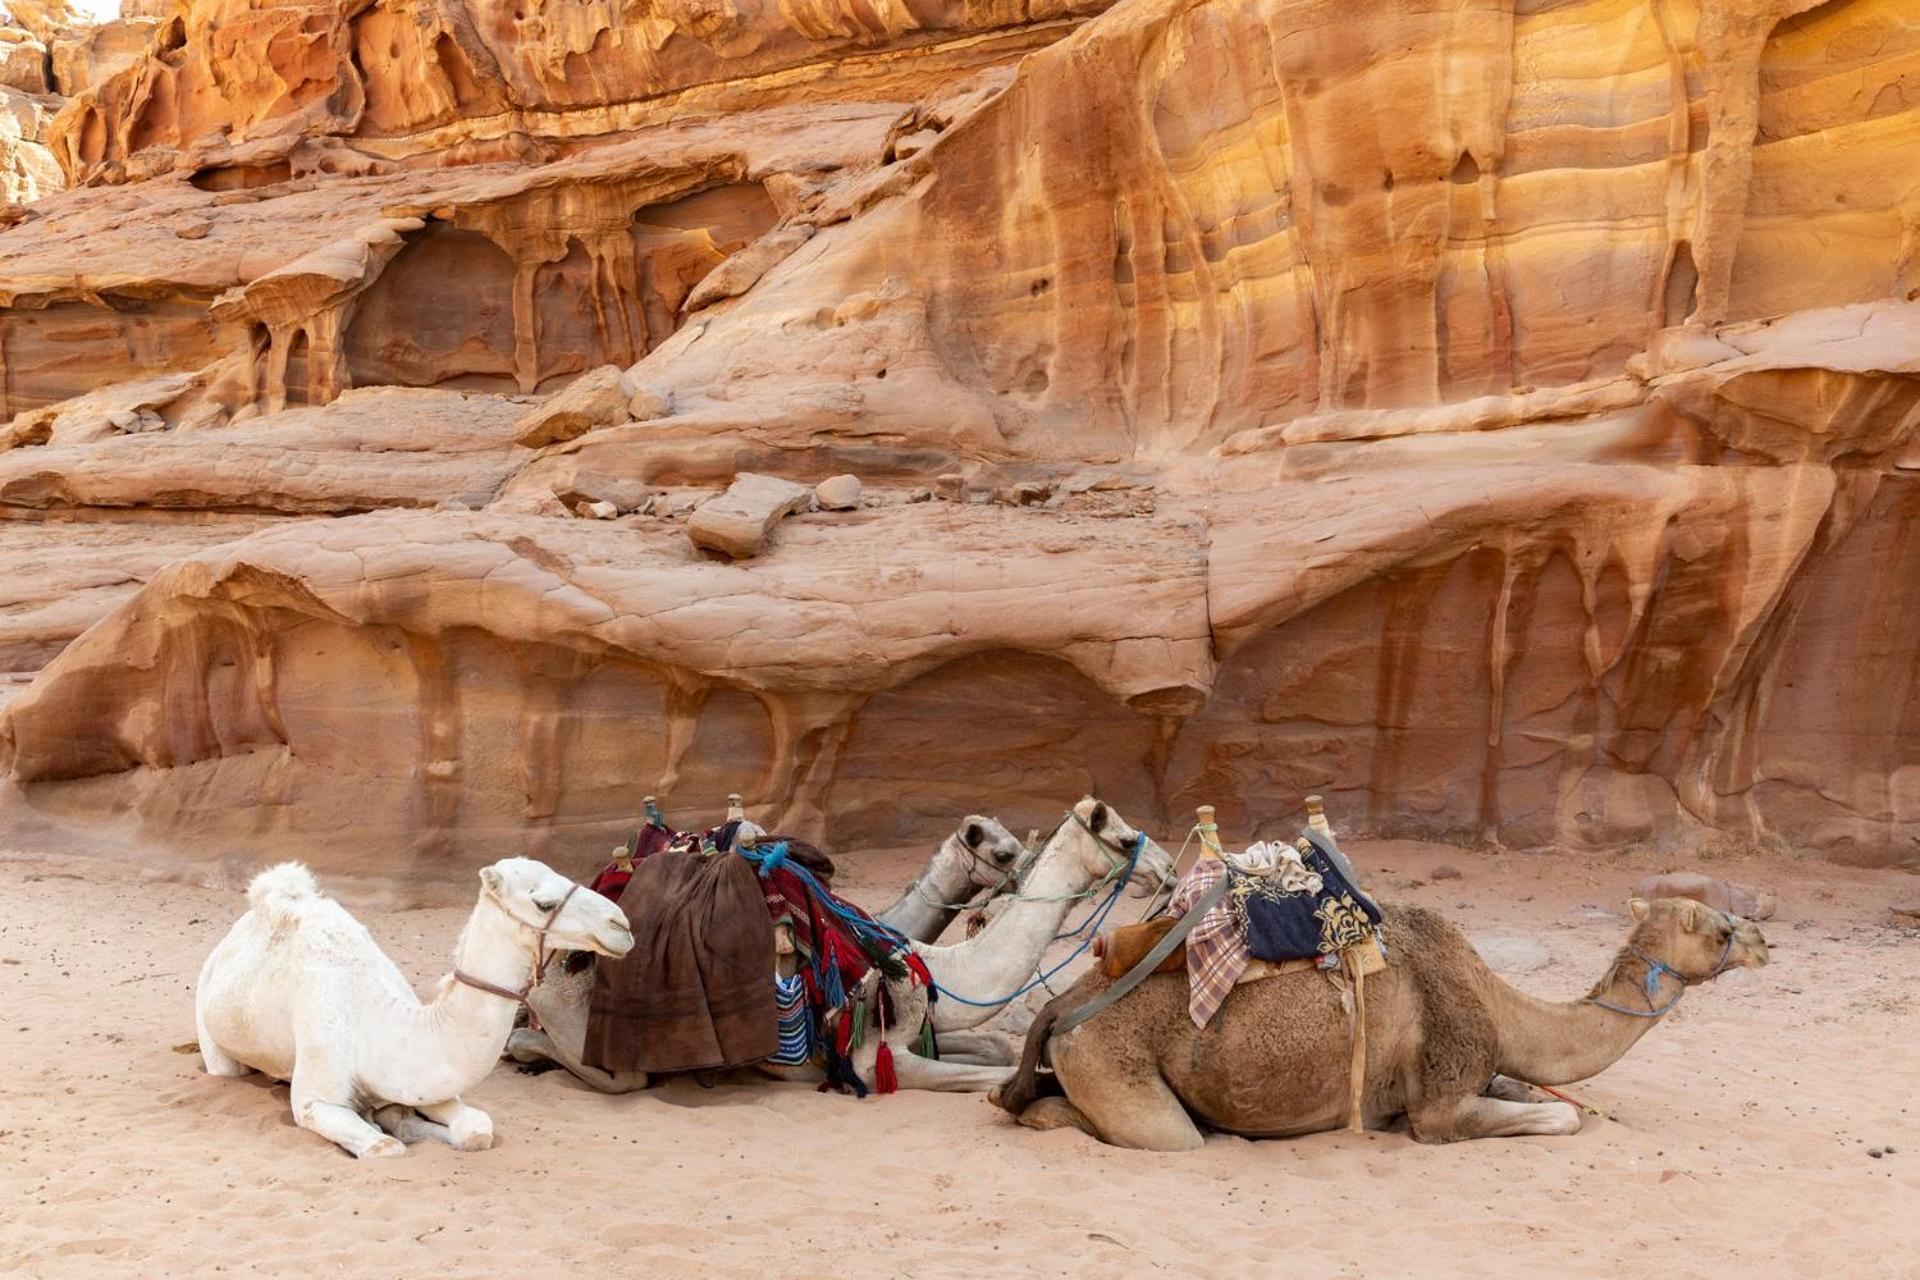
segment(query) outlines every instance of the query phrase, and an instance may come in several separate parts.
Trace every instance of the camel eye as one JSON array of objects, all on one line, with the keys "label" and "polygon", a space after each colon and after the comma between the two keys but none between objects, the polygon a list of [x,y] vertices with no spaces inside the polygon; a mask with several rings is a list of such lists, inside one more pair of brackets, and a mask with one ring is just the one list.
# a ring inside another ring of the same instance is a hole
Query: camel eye
[{"label": "camel eye", "polygon": [[532,901],[534,906],[542,912],[552,912],[558,905],[557,899],[535,897]]},{"label": "camel eye", "polygon": [[1003,848],[995,851],[994,855],[995,861],[1003,865],[1012,862],[1016,855],[1016,851]]}]

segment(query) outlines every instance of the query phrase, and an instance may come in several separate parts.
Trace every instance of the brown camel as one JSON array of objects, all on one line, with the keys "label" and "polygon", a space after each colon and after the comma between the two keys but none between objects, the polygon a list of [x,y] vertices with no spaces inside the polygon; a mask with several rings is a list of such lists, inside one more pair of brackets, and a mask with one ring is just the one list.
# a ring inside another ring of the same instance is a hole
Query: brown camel
[{"label": "brown camel", "polygon": [[[1584,999],[1558,1004],[1526,995],[1496,977],[1459,930],[1427,910],[1402,905],[1384,909],[1391,963],[1365,980],[1367,1062],[1363,1114],[1367,1127],[1381,1128],[1403,1113],[1419,1142],[1577,1132],[1581,1113],[1563,1102],[1519,1102],[1512,1081],[1554,1086],[1591,1077],[1621,1057],[1692,986],[1731,968],[1766,964],[1767,943],[1755,925],[1681,898],[1629,903],[1636,925],[1600,981]],[[1284,973],[1234,988],[1209,1028],[1198,1031],[1190,1020],[1185,973],[1157,974],[1096,1016],[1049,1040],[1052,1023],[1111,984],[1098,965],[1042,1011],[1031,1027],[1019,1073],[994,1092],[993,1100],[1032,1128],[1076,1127],[1112,1145],[1169,1151],[1198,1148],[1204,1127],[1251,1137],[1280,1137],[1337,1129],[1347,1121],[1351,1024],[1342,990],[1318,971]],[[1052,1078],[1036,1073],[1043,1051],[1051,1054]]]}]

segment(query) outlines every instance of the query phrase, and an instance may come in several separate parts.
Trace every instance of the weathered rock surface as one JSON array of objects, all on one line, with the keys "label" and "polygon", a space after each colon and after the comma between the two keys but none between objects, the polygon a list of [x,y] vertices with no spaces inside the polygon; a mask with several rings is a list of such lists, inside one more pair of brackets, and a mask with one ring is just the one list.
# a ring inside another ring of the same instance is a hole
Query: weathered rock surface
[{"label": "weathered rock surface", "polygon": [[[1214,0],[1049,6],[771,7],[634,14],[534,0],[510,24],[463,1],[189,0],[133,64],[93,81],[46,132],[76,189],[39,201],[0,232],[0,405],[16,447],[0,455],[1,557],[95,521],[175,562],[145,580],[92,588],[80,639],[50,569],[29,571],[0,646],[42,673],[0,713],[8,812],[83,826],[111,813],[157,844],[293,836],[364,870],[542,846],[594,855],[647,789],[701,812],[736,790],[769,822],[845,842],[920,837],[985,804],[1019,828],[1096,789],[1149,824],[1211,802],[1238,831],[1282,834],[1308,791],[1325,794],[1343,832],[1467,838],[1523,847],[1777,838],[1856,862],[1920,864],[1920,175],[1920,21],[1904,0],[1527,4]],[[780,501],[737,511],[731,564],[697,551],[743,472],[798,492],[851,473],[878,505],[764,534]],[[576,512],[659,492],[652,517],[600,522]],[[263,526],[225,547],[177,540],[240,515]]]},{"label": "weathered rock surface", "polygon": [[775,526],[785,517],[810,505],[813,494],[807,487],[771,476],[742,472],[723,493],[699,505],[687,523],[687,535],[695,546],[737,559],[758,555]]}]

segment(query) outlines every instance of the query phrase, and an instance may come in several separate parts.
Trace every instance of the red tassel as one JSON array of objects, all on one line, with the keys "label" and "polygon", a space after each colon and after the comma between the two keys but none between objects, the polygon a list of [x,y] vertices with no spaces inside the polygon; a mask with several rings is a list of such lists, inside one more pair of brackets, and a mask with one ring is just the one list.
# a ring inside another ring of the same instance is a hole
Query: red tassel
[{"label": "red tassel", "polygon": [[881,1094],[890,1094],[897,1091],[898,1085],[891,1051],[884,1039],[880,1044],[876,1055],[874,1073],[876,1091]]}]

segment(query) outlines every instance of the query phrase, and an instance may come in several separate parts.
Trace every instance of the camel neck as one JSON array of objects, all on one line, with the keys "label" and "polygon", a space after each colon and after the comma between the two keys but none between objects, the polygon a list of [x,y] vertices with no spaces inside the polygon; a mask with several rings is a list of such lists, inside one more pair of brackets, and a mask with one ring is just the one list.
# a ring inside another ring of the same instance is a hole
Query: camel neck
[{"label": "camel neck", "polygon": [[893,906],[880,913],[877,917],[915,941],[931,941],[938,938],[959,914],[959,908],[948,904],[962,903],[973,893],[968,857],[957,847],[957,837],[950,837],[936,853],[925,871]]},{"label": "camel neck", "polygon": [[[458,1079],[454,1093],[477,1082],[491,1071],[519,1013],[519,1002],[456,980],[447,976],[434,999],[422,1008],[414,1049]],[[534,964],[531,941],[525,929],[483,892],[455,948],[454,967],[459,972],[506,991],[523,992],[531,978]]]},{"label": "camel neck", "polygon": [[[1555,1085],[1587,1079],[1615,1063],[1676,1003],[1682,987],[1676,978],[1662,982],[1650,1006],[1643,984],[1647,966],[1624,951],[1613,963],[1604,979],[1588,996],[1573,1002],[1550,1002],[1526,995],[1488,971],[1500,1044],[1498,1072],[1529,1083]],[[1650,1016],[1637,1016],[1604,1008],[1595,999],[1629,1010],[1650,1009]]]},{"label": "camel neck", "polygon": [[[1083,838],[1068,824],[1047,844],[1021,887],[994,921],[972,938],[939,949],[938,981],[946,988],[972,1001],[991,1001],[1015,991],[1028,981],[1071,909],[1081,901],[1090,881],[1078,842]],[[963,1029],[989,1019],[1002,1005],[980,1008],[945,1000],[939,1005],[941,1030]]]}]

